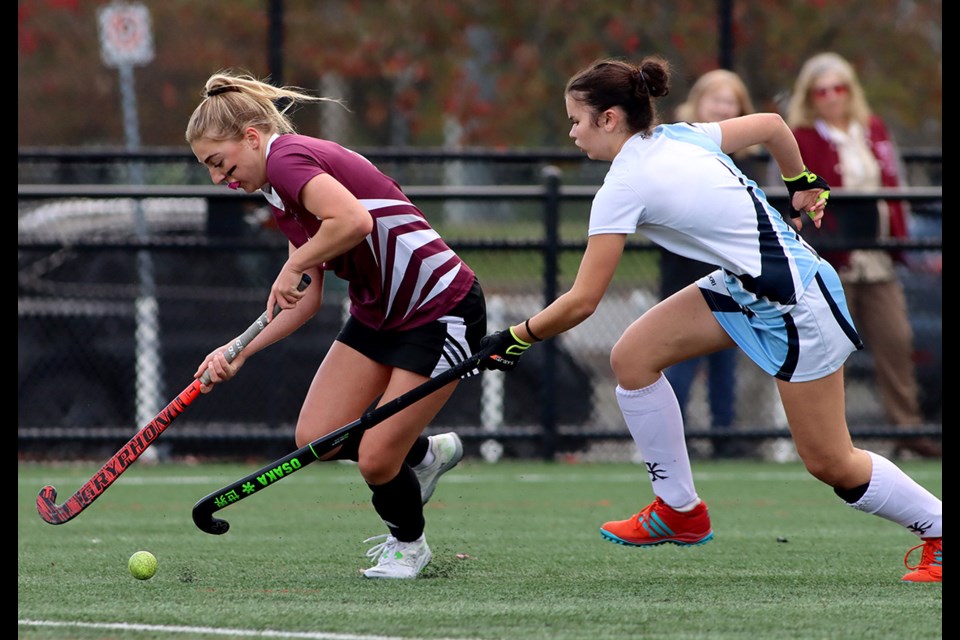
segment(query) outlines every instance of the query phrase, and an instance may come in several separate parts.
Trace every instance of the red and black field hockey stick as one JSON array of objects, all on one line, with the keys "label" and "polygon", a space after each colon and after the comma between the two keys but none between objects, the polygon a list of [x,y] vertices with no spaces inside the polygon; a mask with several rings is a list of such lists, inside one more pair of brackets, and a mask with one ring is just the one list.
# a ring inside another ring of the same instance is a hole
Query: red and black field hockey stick
[{"label": "red and black field hockey stick", "polygon": [[356,420],[336,430],[317,439],[239,480],[206,496],[196,503],[192,512],[193,521],[199,529],[209,534],[220,535],[229,531],[229,523],[222,519],[213,518],[213,513],[252,495],[303,468],[352,438],[358,438],[363,432],[425,397],[476,369],[485,354],[475,354],[460,363],[405,393],[366,413]]},{"label": "red and black field hockey stick", "polygon": [[[57,490],[49,485],[42,488],[37,496],[37,509],[42,519],[51,524],[62,524],[74,518],[91,504],[130,466],[193,401],[201,392],[201,386],[209,381],[209,375],[206,371],[200,378],[195,380],[146,425],[141,429],[70,498],[61,505],[56,504]],[[250,327],[234,340],[230,347],[223,353],[230,363],[268,324],[266,310]],[[298,287],[302,292],[310,283],[310,277],[304,273]],[[276,305],[274,315],[280,313],[280,306]]]}]

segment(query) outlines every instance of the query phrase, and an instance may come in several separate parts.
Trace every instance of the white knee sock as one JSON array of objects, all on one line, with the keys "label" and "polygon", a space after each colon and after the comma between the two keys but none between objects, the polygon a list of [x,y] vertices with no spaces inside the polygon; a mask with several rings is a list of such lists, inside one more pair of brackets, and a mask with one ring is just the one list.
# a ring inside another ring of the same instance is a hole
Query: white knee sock
[{"label": "white knee sock", "polygon": [[942,537],[942,501],[907,475],[894,464],[882,456],[868,451],[873,463],[872,475],[866,493],[855,503],[850,505],[861,511],[881,517],[901,525],[922,538],[931,538]]},{"label": "white knee sock", "polygon": [[654,494],[659,497],[668,505],[674,508],[686,507],[699,501],[694,485],[691,466],[684,436],[682,416],[677,399],[666,377],[662,375],[657,382],[645,388],[634,390],[625,390],[617,385],[616,394],[624,419],[644,461],[651,481]]}]

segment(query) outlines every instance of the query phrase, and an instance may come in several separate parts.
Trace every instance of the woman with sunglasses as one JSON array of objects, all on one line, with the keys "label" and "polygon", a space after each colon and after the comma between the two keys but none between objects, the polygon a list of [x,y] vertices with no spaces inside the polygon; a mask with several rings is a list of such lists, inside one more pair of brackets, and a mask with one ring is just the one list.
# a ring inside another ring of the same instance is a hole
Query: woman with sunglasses
[{"label": "woman with sunglasses", "polygon": [[[808,167],[822,177],[832,186],[867,190],[882,187],[895,187],[901,185],[900,158],[885,123],[869,108],[863,89],[851,64],[839,54],[826,51],[808,59],[797,77],[786,115]],[[859,248],[853,251],[821,251],[822,256],[836,267],[842,281],[851,313],[866,345],[871,348],[878,389],[887,418],[893,425],[906,429],[918,427],[923,421],[919,400],[919,391],[913,361],[913,337],[903,288],[895,268],[895,262],[902,259],[901,253]],[[832,201],[832,214],[819,229],[804,229],[804,238],[816,247],[820,237],[842,238],[854,242],[867,242],[885,238],[900,238],[908,236],[907,215],[902,201],[869,201],[861,203]],[[942,447],[932,439],[915,437],[901,440],[897,445],[897,453],[911,452],[926,457],[940,457]]]}]

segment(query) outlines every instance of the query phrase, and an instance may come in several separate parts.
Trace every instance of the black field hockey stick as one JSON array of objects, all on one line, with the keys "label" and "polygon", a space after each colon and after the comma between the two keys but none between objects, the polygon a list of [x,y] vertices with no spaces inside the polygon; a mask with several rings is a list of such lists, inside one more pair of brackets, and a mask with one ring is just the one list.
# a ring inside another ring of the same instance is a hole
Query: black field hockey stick
[{"label": "black field hockey stick", "polygon": [[[37,509],[42,519],[51,524],[62,524],[74,518],[93,503],[124,472],[201,393],[201,387],[210,381],[209,372],[205,373],[190,384],[146,425],[141,429],[70,498],[61,505],[56,504],[57,490],[49,485],[42,488],[37,497]],[[266,311],[233,342],[224,353],[227,362],[231,362],[268,324]],[[310,284],[311,278],[304,273],[298,288],[302,291]],[[278,304],[274,310],[274,315],[279,314],[281,310]]]},{"label": "black field hockey stick", "polygon": [[365,431],[477,368],[485,354],[475,354],[462,362],[405,393],[366,413],[356,420],[311,442],[245,477],[202,498],[193,508],[192,515],[194,522],[199,529],[209,534],[220,535],[226,533],[230,526],[227,521],[213,517],[214,512],[223,509],[268,487],[317,460],[351,438],[358,438]]}]

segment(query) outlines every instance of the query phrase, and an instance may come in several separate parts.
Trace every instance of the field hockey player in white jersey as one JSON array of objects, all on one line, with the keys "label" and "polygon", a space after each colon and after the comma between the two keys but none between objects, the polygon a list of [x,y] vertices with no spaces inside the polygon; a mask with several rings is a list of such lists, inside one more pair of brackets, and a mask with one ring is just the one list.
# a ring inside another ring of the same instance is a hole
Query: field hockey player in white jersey
[{"label": "field hockey player in white jersey", "polygon": [[655,243],[680,255],[721,267],[666,299],[632,322],[611,350],[611,365],[617,381],[616,394],[625,422],[645,462],[655,500],[628,519],[604,523],[599,530],[605,540],[637,548],[670,543],[686,546],[704,544],[714,537],[708,510],[695,488],[677,398],[661,371],[681,361],[736,346],[775,379],[797,451],[809,473],[832,488],[847,505],[898,524],[919,539],[920,559],[901,577],[906,582],[942,582],[942,501],[881,455],[854,447],[846,422],[843,373],[844,361],[863,345],[849,315],[838,274],[768,202],[764,192],[738,169],[729,155],[752,145],[763,144],[777,163],[791,198],[792,216],[801,230],[804,223],[821,226],[830,186],[806,169],[793,134],[778,114],[764,112],[712,123],[658,125],[654,100],[669,94],[669,62],[653,55],[636,64],[614,59],[597,61],[575,74],[564,89],[571,139],[589,158],[612,163],[591,205],[587,246],[572,287],[546,308],[522,323],[485,337],[480,348],[496,347],[482,368],[510,370],[532,344],[572,329],[594,313],[613,277],[629,235],[639,230]]},{"label": "field hockey player in white jersey", "polygon": [[[375,401],[384,404],[471,357],[487,330],[484,296],[473,271],[442,239],[394,181],[362,156],[331,141],[297,134],[285,111],[295,103],[325,101],[293,87],[276,87],[245,74],[222,72],[211,76],[187,127],[186,138],[198,160],[206,166],[215,185],[263,193],[270,205],[276,224],[289,240],[289,254],[270,290],[266,304],[271,323],[229,364],[217,348],[197,367],[197,376],[209,371],[211,382],[204,392],[234,376],[248,358],[298,329],[321,308],[324,273],[328,271],[346,281],[350,303],[349,317],[319,367],[301,407],[296,429],[298,448],[358,419]],[[455,432],[425,437],[424,430],[455,390],[455,381],[364,432],[361,438],[349,438],[329,459],[353,459],[372,493],[372,504],[389,532],[364,541],[378,541],[367,553],[374,563],[362,573],[369,578],[416,578],[433,556],[424,536],[424,504],[430,499],[439,477],[460,462],[464,447]],[[305,273],[313,283],[302,292],[295,287]],[[272,320],[275,304],[285,311]]]}]

